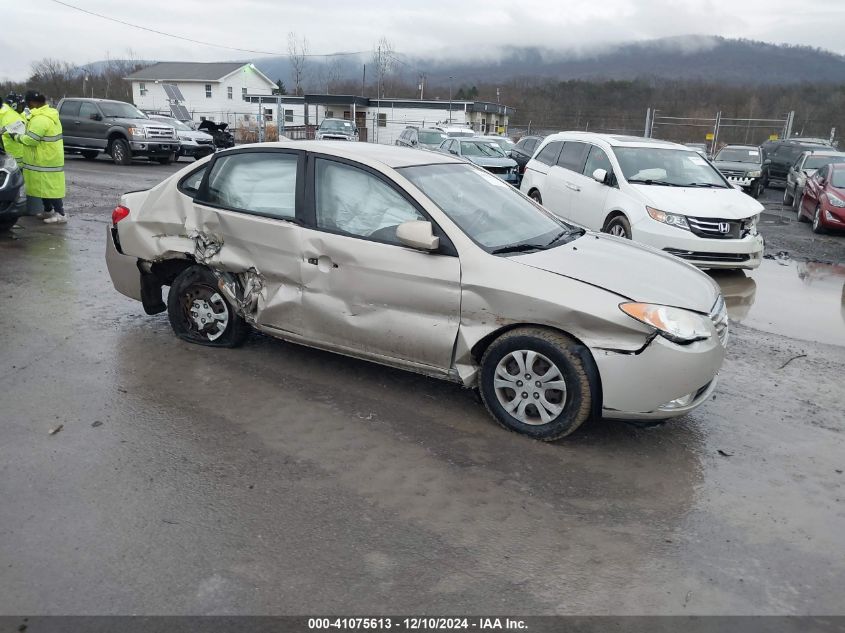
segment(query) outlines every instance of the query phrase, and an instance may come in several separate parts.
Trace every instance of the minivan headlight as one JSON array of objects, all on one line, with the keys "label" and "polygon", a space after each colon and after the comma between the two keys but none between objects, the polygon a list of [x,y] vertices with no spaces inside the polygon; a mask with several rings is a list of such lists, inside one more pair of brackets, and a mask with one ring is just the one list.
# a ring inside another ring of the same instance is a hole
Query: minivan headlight
[{"label": "minivan headlight", "polygon": [[655,304],[630,302],[619,304],[620,309],[629,316],[656,329],[660,335],[675,343],[686,344],[707,339],[711,336],[711,322],[709,317],[683,309]]},{"label": "minivan headlight", "polygon": [[686,230],[690,230],[685,216],[676,214],[669,213],[647,206],[646,207],[648,214],[653,220],[672,226]]}]

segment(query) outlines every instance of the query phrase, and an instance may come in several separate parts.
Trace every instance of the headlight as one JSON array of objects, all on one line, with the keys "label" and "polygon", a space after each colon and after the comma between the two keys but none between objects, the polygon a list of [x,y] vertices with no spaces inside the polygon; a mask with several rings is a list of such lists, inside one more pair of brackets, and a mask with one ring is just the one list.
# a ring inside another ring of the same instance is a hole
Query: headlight
[{"label": "headlight", "polygon": [[755,171],[751,171],[746,173],[746,177],[751,178],[756,178],[761,177],[762,173],[759,169]]},{"label": "headlight", "polygon": [[689,226],[685,216],[669,213],[647,206],[646,208],[649,216],[654,220],[665,224],[677,227],[682,229],[689,230]]},{"label": "headlight", "polygon": [[619,305],[621,310],[631,317],[656,329],[663,336],[669,340],[681,344],[688,344],[696,341],[708,339],[711,335],[711,323],[708,317],[683,309],[654,304],[642,303],[623,303]]},{"label": "headlight", "polygon": [[838,208],[845,208],[845,200],[842,199],[835,195],[828,193],[828,200],[831,205]]},{"label": "headlight", "polygon": [[128,127],[128,132],[132,138],[145,138],[145,129],[142,127]]}]

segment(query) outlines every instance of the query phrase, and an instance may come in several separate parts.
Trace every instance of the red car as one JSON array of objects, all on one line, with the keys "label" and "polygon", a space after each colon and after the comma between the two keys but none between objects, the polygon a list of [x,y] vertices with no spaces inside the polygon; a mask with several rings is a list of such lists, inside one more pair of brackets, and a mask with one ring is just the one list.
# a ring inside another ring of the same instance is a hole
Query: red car
[{"label": "red car", "polygon": [[829,229],[845,230],[845,164],[828,164],[817,171],[806,183],[801,201],[798,207],[798,222],[812,221],[812,230],[816,233],[823,233]]}]

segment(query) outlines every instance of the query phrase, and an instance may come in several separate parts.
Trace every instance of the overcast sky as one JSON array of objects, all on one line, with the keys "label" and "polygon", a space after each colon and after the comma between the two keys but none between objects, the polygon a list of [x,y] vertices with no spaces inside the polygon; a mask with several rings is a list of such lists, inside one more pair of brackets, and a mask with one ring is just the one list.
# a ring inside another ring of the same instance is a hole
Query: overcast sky
[{"label": "overcast sky", "polygon": [[[336,0],[236,0],[145,0],[139,4],[109,0],[67,0],[67,3],[120,20],[200,40],[216,42],[233,47],[286,54],[288,31],[307,37],[312,54],[371,49],[382,35],[389,37],[398,53],[431,56],[448,54],[491,55],[496,44],[537,45],[558,48],[587,48],[621,42],[691,34],[718,35],[814,46],[845,54],[845,3],[841,0],[636,0]],[[130,48],[136,58],[158,60],[220,61],[261,56],[190,43],[124,26],[62,6],[51,0],[3,0],[0,79],[25,80],[34,60],[49,56],[80,64],[107,58],[124,58]]]}]

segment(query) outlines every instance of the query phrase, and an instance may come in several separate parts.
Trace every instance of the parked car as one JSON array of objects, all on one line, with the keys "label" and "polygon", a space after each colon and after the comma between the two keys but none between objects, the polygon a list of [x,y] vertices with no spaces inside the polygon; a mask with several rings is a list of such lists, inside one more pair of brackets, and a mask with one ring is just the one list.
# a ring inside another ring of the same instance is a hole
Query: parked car
[{"label": "parked car", "polygon": [[435,150],[439,148],[440,144],[448,137],[446,133],[434,128],[420,128],[412,126],[408,126],[395,141],[395,145],[415,148]]},{"label": "parked car", "polygon": [[359,141],[359,133],[358,129],[352,121],[344,119],[328,118],[321,122],[315,133],[315,140],[334,140],[355,141]]},{"label": "parked car", "polygon": [[828,143],[819,143],[795,139],[786,140],[768,141],[760,145],[763,155],[763,164],[762,175],[764,187],[785,184],[788,172],[802,152],[829,148]]},{"label": "parked car", "polygon": [[6,153],[0,148],[0,232],[10,230],[20,216],[27,214],[27,200],[24,188],[24,182],[20,167],[14,157]]},{"label": "parked car", "polygon": [[[244,146],[220,152],[185,168],[148,191],[123,194],[106,231],[108,269],[116,290],[141,302],[147,314],[166,311],[174,332],[182,340],[218,348],[242,345],[252,327],[279,338],[476,387],[492,416],[506,428],[545,441],[568,435],[590,417],[661,419],[686,414],[710,398],[725,354],[728,331],[727,313],[717,285],[707,276],[679,260],[611,236],[587,233],[558,219],[494,176],[453,156],[374,144],[301,141]],[[222,368],[228,360],[223,355],[213,362]],[[162,286],[169,286],[166,305],[162,300]]]},{"label": "parked car", "polygon": [[58,108],[63,131],[64,150],[68,153],[80,153],[84,158],[93,160],[102,152],[109,154],[115,164],[128,165],[135,158],[147,158],[165,165],[174,160],[180,146],[175,128],[171,125],[151,119],[132,104],[113,100],[85,98],[66,98],[59,101]]},{"label": "parked car", "polygon": [[741,145],[727,145],[720,150],[714,158],[713,164],[731,184],[739,186],[747,193],[755,198],[759,198],[764,190],[762,179],[762,171],[763,163],[761,149],[755,146]]},{"label": "parked car", "polygon": [[445,133],[450,137],[471,137],[476,135],[472,127],[455,125],[446,125],[444,126],[434,126],[434,128]]},{"label": "parked car", "polygon": [[756,268],[761,264],[764,241],[756,229],[762,205],[736,189],[707,161],[696,152],[682,145],[646,138],[579,132],[566,132],[548,136],[527,167],[520,189],[558,216],[594,230],[637,241],[677,256],[703,268]]},{"label": "parked car", "polygon": [[705,158],[709,158],[708,152],[708,148],[707,144],[703,143],[685,143],[684,145],[692,149],[698,153]]},{"label": "parked car", "polygon": [[510,139],[506,137],[494,135],[481,135],[475,137],[495,144],[504,152],[506,156],[511,157],[511,153],[516,144]]},{"label": "parked car", "polygon": [[497,145],[478,138],[448,138],[442,142],[439,151],[463,158],[483,168],[509,183],[516,185],[518,181],[517,164],[513,159],[507,157]]},{"label": "parked car", "polygon": [[802,152],[794,164],[790,166],[787,176],[783,198],[783,205],[791,205],[794,209],[798,209],[807,177],[812,177],[816,170],[827,164],[845,162],[845,153],[830,149],[815,149],[808,151]]},{"label": "parked car", "polygon": [[216,149],[221,149],[230,148],[235,146],[235,140],[234,136],[228,129],[228,123],[217,123],[208,119],[204,119],[197,125],[196,129],[207,133],[211,135]]},{"label": "parked car", "polygon": [[830,229],[845,231],[845,163],[839,162],[823,166],[807,179],[797,210],[798,222],[804,222],[812,219],[812,230],[816,233],[823,233]]},{"label": "parked car", "polygon": [[520,178],[524,173],[525,167],[535,152],[536,148],[538,147],[545,137],[541,136],[527,136],[521,138],[515,145],[509,156],[517,162]]},{"label": "parked car", "polygon": [[183,156],[197,159],[202,158],[212,153],[216,150],[213,137],[209,134],[203,131],[195,130],[187,124],[170,117],[158,115],[149,115],[152,120],[163,122],[173,126],[177,131],[180,143],[180,148],[177,154],[177,158]]}]

